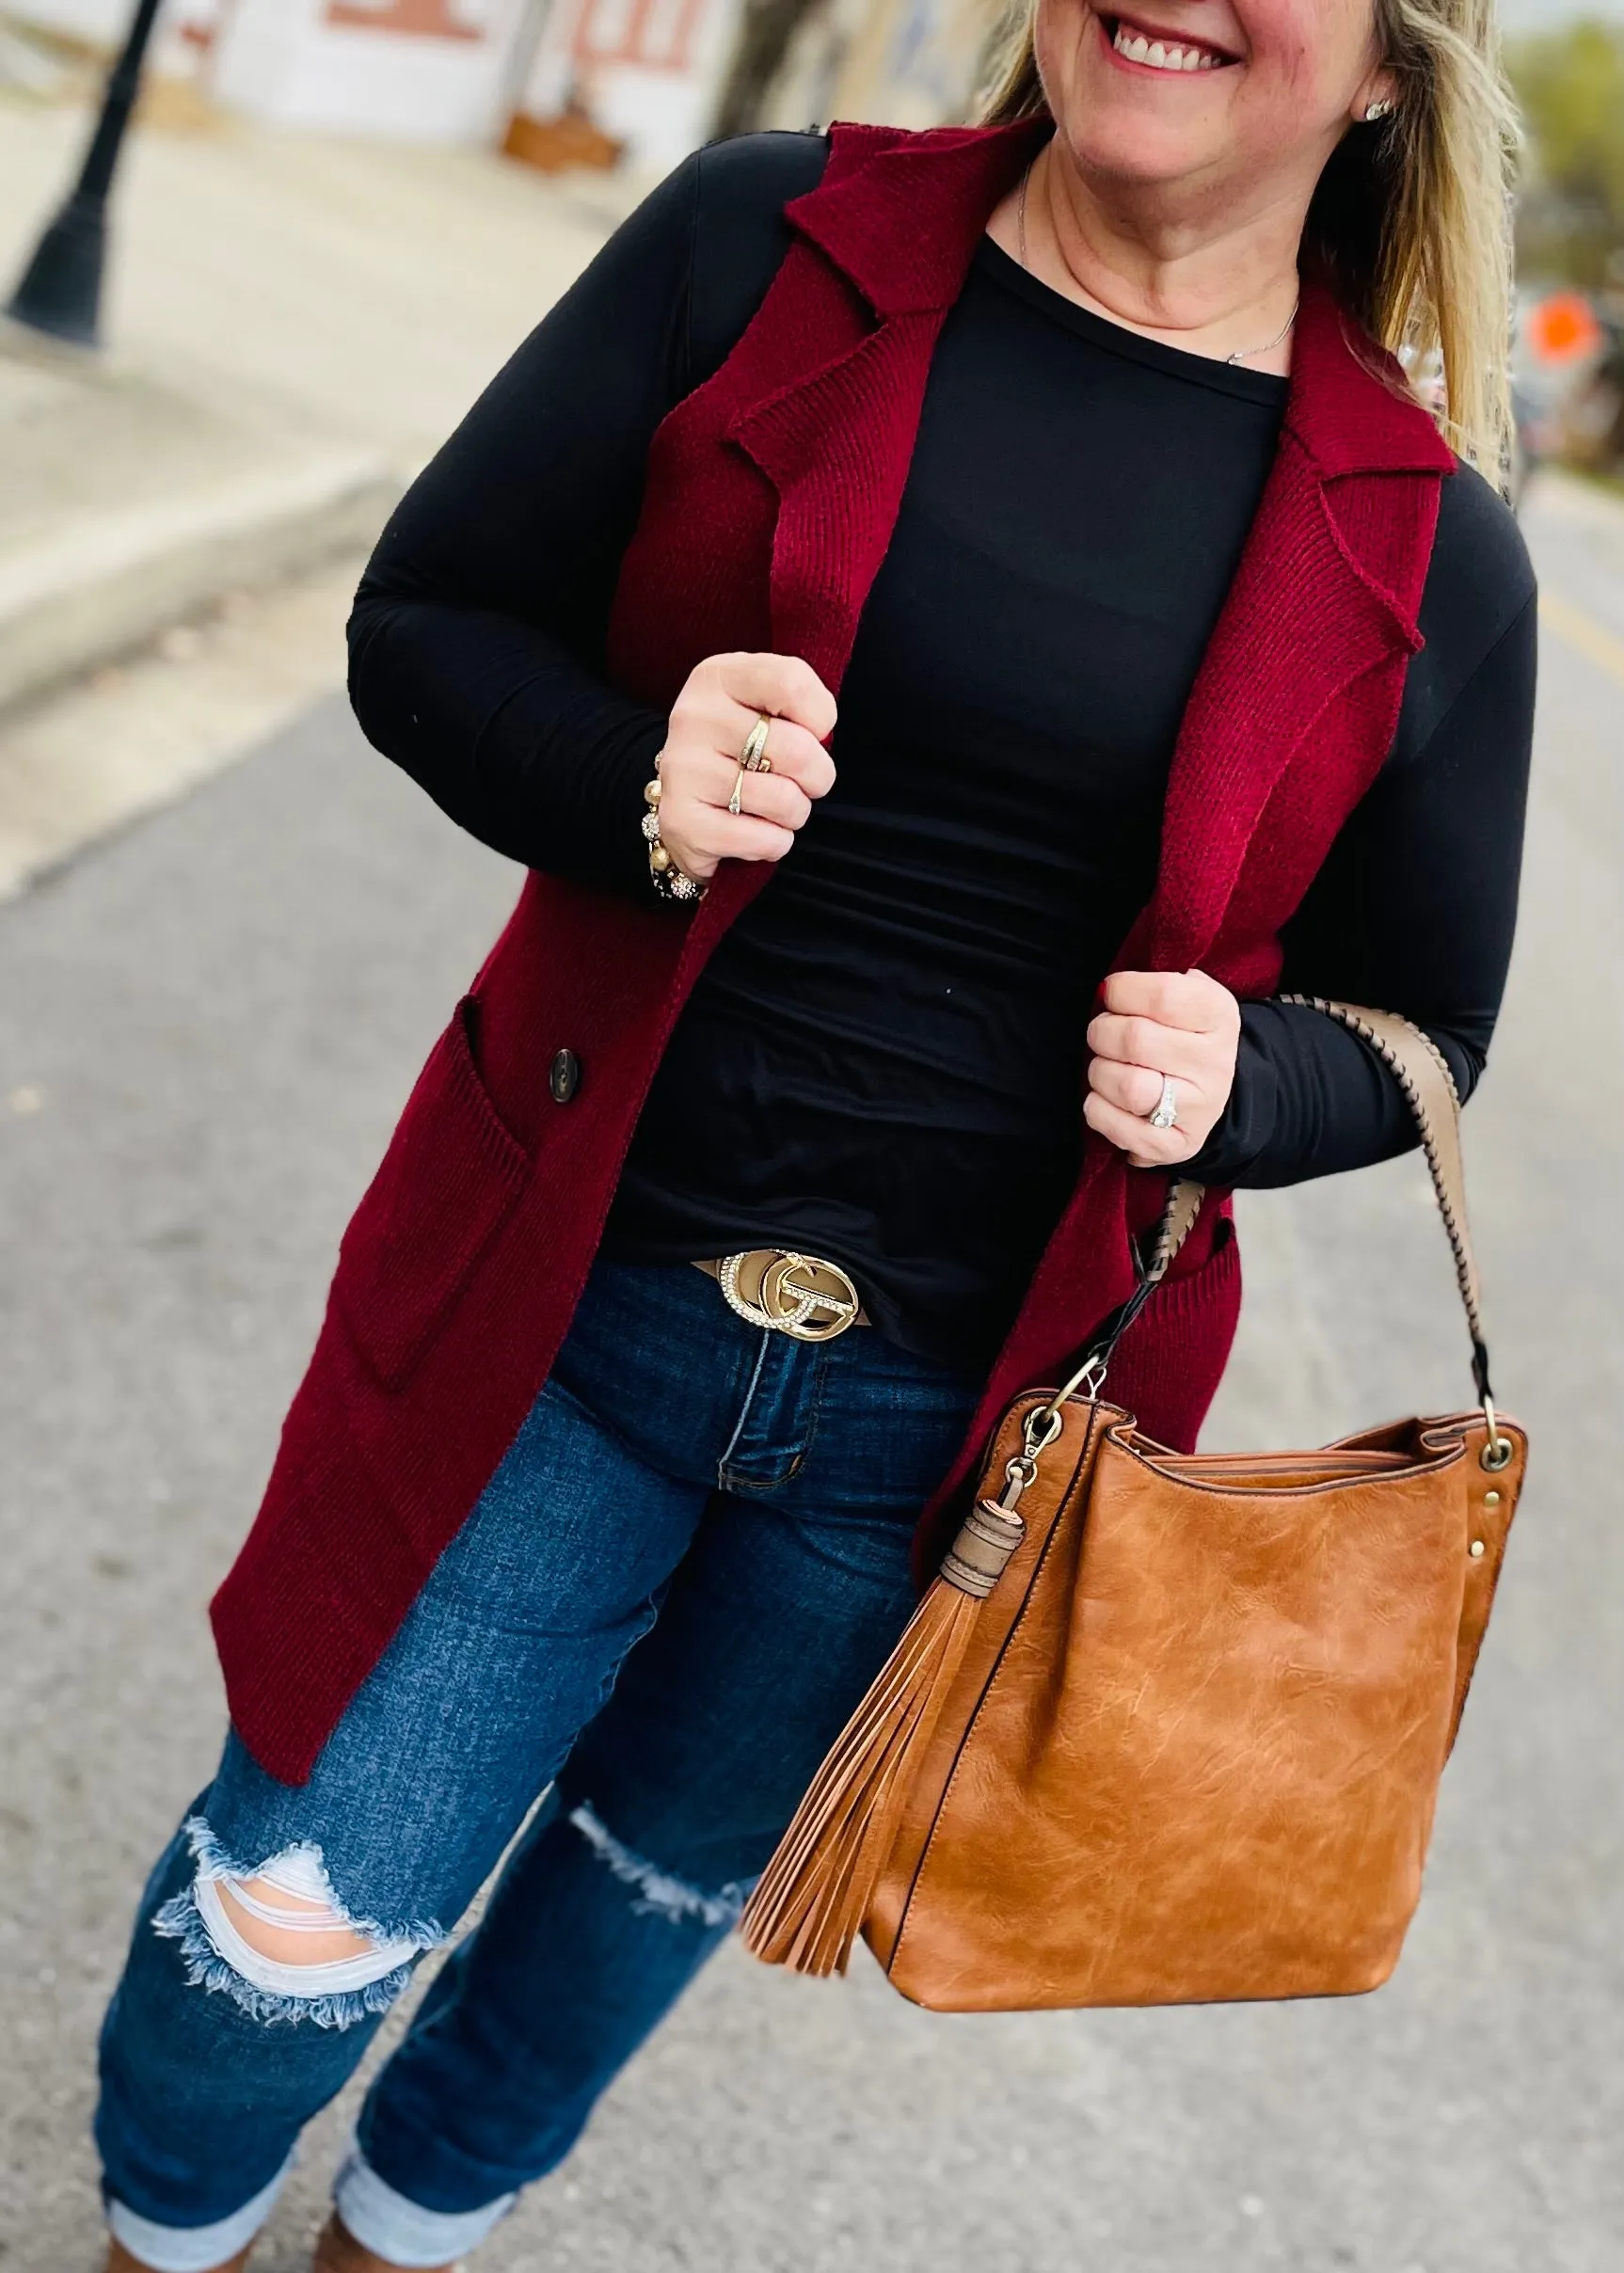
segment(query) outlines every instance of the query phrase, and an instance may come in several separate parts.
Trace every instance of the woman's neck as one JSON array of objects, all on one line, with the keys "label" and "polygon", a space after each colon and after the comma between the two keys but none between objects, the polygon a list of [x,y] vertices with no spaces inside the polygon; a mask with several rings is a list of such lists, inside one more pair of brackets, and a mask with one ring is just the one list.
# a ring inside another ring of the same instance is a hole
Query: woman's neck
[{"label": "woman's neck", "polygon": [[1126,194],[1112,206],[1058,151],[1052,139],[1040,150],[1025,183],[1024,232],[1021,186],[998,207],[990,230],[1005,250],[1014,252],[1039,279],[1112,322],[1187,352],[1281,375],[1290,371],[1291,331],[1298,290],[1297,254],[1303,217],[1294,199],[1218,220],[1186,197]]}]

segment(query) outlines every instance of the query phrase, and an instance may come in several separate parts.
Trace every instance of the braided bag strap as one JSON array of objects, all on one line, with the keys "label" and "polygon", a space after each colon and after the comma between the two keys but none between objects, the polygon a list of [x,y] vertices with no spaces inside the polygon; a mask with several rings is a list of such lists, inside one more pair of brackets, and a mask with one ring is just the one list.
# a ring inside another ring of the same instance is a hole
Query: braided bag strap
[{"label": "braided bag strap", "polygon": [[1501,1442],[1494,1423],[1488,1345],[1483,1318],[1481,1284],[1470,1232],[1460,1124],[1460,1104],[1451,1070],[1431,1038],[1411,1023],[1392,1013],[1302,994],[1284,994],[1276,999],[1331,1017],[1373,1049],[1394,1075],[1419,1130],[1425,1156],[1454,1259],[1457,1284],[1472,1341],[1473,1380],[1489,1420],[1491,1447]]}]

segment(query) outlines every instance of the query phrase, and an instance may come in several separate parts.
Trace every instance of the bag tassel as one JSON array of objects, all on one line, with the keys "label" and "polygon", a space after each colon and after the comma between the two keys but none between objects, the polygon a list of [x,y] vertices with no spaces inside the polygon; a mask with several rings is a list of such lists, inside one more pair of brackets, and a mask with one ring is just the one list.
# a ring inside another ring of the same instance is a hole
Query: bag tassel
[{"label": "bag tassel", "polygon": [[1011,1462],[1002,1502],[982,1500],[972,1510],[908,1627],[820,1768],[744,1910],[740,1930],[747,1948],[761,1961],[820,1977],[843,1974],[903,1813],[915,1767],[925,1755],[964,1656],[979,1608],[1023,1539],[1027,1526],[1013,1507],[1030,1475],[1025,1462]]}]

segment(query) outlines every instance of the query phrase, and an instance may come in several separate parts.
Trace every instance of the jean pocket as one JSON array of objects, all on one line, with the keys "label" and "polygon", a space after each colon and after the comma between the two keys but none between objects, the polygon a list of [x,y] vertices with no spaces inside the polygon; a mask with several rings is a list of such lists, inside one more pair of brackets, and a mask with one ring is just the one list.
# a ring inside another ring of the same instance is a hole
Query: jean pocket
[{"label": "jean pocket", "polygon": [[478,1001],[464,997],[418,1079],[386,1152],[342,1240],[332,1297],[356,1344],[385,1387],[401,1388],[426,1354],[517,1200],[530,1174],[530,1157],[501,1119],[484,1085],[476,1060]]}]

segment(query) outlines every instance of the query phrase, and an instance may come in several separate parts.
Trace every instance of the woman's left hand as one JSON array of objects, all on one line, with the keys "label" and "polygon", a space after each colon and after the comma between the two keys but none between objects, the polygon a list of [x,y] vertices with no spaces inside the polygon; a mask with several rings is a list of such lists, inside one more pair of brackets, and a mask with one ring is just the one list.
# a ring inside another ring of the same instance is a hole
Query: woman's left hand
[{"label": "woman's left hand", "polygon": [[[1179,1164],[1198,1152],[1224,1111],[1234,1079],[1241,1021],[1235,995],[1202,972],[1181,973],[1118,972],[1107,978],[1103,989],[1104,1009],[1090,1024],[1087,1038],[1092,1054],[1084,1115],[1090,1126],[1124,1152],[1133,1166],[1146,1168]],[[1160,1102],[1164,1076],[1172,1081],[1177,1120],[1173,1127],[1154,1129],[1147,1119]]]}]

